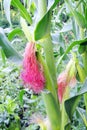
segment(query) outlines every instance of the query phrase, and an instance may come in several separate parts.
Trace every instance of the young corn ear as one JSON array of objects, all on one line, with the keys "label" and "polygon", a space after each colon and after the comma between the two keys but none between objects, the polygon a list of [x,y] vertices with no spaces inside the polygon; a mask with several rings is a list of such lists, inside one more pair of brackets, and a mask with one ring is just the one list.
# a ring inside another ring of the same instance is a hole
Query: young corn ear
[{"label": "young corn ear", "polygon": [[21,73],[21,77],[26,87],[28,87],[28,88],[33,90],[35,93],[39,93],[43,90],[45,83],[45,78],[43,72],[43,68],[42,66],[37,59],[36,55],[35,44],[32,42],[31,42],[27,44],[25,51],[23,62],[23,69]]},{"label": "young corn ear", "polygon": [[64,97],[66,90],[67,87],[70,86],[72,87],[75,86],[76,82],[75,74],[76,74],[75,62],[71,59],[67,66],[66,67],[65,71],[62,72],[59,76],[57,80],[58,86],[58,95],[60,103],[62,103],[62,101]]}]

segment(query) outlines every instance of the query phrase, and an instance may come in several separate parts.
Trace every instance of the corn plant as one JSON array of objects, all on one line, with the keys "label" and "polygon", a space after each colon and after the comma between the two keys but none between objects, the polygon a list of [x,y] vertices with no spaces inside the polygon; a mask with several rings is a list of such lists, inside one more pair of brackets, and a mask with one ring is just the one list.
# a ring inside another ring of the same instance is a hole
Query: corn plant
[{"label": "corn plant", "polygon": [[[86,35],[87,22],[86,15],[87,13],[86,0],[81,1],[81,0],[77,1],[73,0],[73,2],[70,0],[65,0],[63,3],[65,7],[65,4],[69,12],[72,24],[72,29],[74,37],[74,41],[68,45],[67,49],[64,51],[63,55],[59,57],[59,58],[56,64],[55,62],[55,58],[54,57],[51,30],[51,22],[53,15],[52,13],[55,8],[55,7],[59,6],[59,0],[30,0],[22,1],[22,3],[18,0],[4,0],[4,8],[6,16],[9,22],[10,27],[12,28],[12,25],[10,15],[10,5],[11,5],[18,9],[20,13],[20,20],[21,28],[17,28],[13,30],[9,33],[8,37],[8,39],[4,33],[3,29],[0,29],[0,45],[2,48],[6,56],[9,60],[18,61],[20,64],[23,58],[23,60],[22,64],[21,64],[22,68],[20,76],[23,81],[23,85],[27,88],[33,90],[34,93],[41,93],[45,105],[47,116],[46,120],[40,120],[39,118],[37,122],[42,130],[70,130],[72,117],[80,100],[83,94],[86,108],[86,114],[87,112],[87,96],[86,91],[87,93],[87,86],[86,88],[87,82],[86,78],[87,76],[87,66],[86,68],[87,62],[86,57],[87,53],[86,44],[87,40]],[[15,34],[19,33],[19,32],[25,36],[28,42],[25,51],[24,57],[19,55],[17,51],[11,46],[9,41]],[[79,92],[75,96],[71,97],[70,96],[70,91],[72,91],[72,87],[77,83],[76,76],[78,72],[79,82],[83,82],[83,86]],[[70,61],[65,65],[64,69],[66,69],[57,76],[57,69],[59,69],[60,62],[61,63],[62,63],[64,56],[68,54],[69,53],[71,53]],[[86,127],[87,127],[87,121],[86,116],[82,114],[80,109],[78,108],[77,110],[81,116],[84,122]],[[79,57],[81,56],[82,60],[81,62]],[[76,48],[76,51],[74,51],[73,48]],[[77,53],[76,53],[77,50],[79,52],[81,53]],[[82,66],[79,64],[82,63]]]}]

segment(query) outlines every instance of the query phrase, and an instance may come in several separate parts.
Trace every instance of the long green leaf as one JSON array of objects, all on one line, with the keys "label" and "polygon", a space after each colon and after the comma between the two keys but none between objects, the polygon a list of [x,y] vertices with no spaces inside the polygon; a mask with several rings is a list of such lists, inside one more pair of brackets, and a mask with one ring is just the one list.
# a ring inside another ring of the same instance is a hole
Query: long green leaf
[{"label": "long green leaf", "polygon": [[77,109],[76,109],[78,113],[82,119],[84,124],[86,127],[87,129],[87,115],[84,109],[78,107]]},{"label": "long green leaf", "polygon": [[22,16],[26,19],[29,24],[32,24],[32,19],[30,15],[27,11],[26,9],[19,0],[12,0],[12,4],[19,9],[20,12]]},{"label": "long green leaf", "polygon": [[67,2],[68,7],[70,10],[76,21],[78,25],[82,28],[87,28],[86,18],[79,12],[73,9],[72,5],[71,4],[70,0],[65,0],[66,4]]},{"label": "long green leaf", "polygon": [[56,6],[59,1],[60,0],[50,0],[52,1],[48,1],[49,8],[45,15],[43,17],[38,23],[35,29],[34,36],[35,40],[39,40],[45,36],[48,35],[49,31],[50,21],[51,17],[49,16],[51,16],[51,12],[50,11]]},{"label": "long green leaf", "polygon": [[57,68],[58,66],[61,62],[65,55],[69,53],[72,49],[74,46],[82,44],[82,45],[85,44],[83,45],[87,44],[87,37],[86,39],[75,41],[70,44],[63,55],[60,57],[57,63]]},{"label": "long green leaf", "polygon": [[50,11],[44,16],[46,17],[42,17],[44,18],[40,21],[39,22],[36,27],[34,34],[34,36],[35,40],[39,40],[48,34],[49,34],[49,28],[50,24],[49,26],[50,16]]},{"label": "long green leaf", "polygon": [[87,78],[83,86],[83,87],[79,93],[80,94],[75,95],[77,96],[72,97],[69,99],[65,101],[65,108],[68,115],[70,119],[71,120],[77,106],[80,100],[82,95],[86,93],[87,93]]},{"label": "long green leaf", "polygon": [[30,28],[29,30],[29,27],[26,22],[25,19],[24,19],[21,17],[20,23],[23,31],[28,41],[33,41],[33,34],[30,32],[32,32]]},{"label": "long green leaf", "polygon": [[54,7],[58,4],[59,0],[48,0],[48,11],[51,9],[56,8]]},{"label": "long green leaf", "polygon": [[51,9],[55,8],[55,7],[58,3],[60,0],[54,0],[54,2]]},{"label": "long green leaf", "polygon": [[10,11],[10,8],[11,0],[4,0],[3,4],[4,2],[4,8],[5,14],[7,18],[7,19],[11,25]]},{"label": "long green leaf", "polygon": [[11,31],[8,35],[8,39],[11,40],[12,40],[14,36],[19,34],[20,35],[24,34],[23,33],[23,31],[19,28],[15,28],[15,29]]},{"label": "long green leaf", "polygon": [[0,50],[1,51],[1,55],[4,66],[6,62],[6,57],[4,53],[2,47]]},{"label": "long green leaf", "polygon": [[75,110],[75,108],[76,108],[81,97],[81,95],[77,96],[76,96],[69,99],[65,102],[65,105],[66,111],[70,119],[72,119],[72,116]]},{"label": "long green leaf", "polygon": [[[68,116],[71,121],[72,119],[72,117],[78,104],[80,100],[82,95],[87,94],[87,78],[83,86],[83,87],[77,95],[65,101],[65,108]],[[70,130],[71,124],[70,120],[69,123],[65,126],[65,130]]]},{"label": "long green leaf", "polygon": [[73,16],[74,16],[77,23],[80,27],[85,28],[87,27],[86,20],[84,16],[78,12],[74,10],[73,12]]},{"label": "long green leaf", "polygon": [[2,48],[7,58],[13,61],[14,62],[18,62],[22,60],[22,56],[20,56],[16,50],[12,47],[9,41],[4,33],[3,29],[1,27],[0,29],[0,45]]}]

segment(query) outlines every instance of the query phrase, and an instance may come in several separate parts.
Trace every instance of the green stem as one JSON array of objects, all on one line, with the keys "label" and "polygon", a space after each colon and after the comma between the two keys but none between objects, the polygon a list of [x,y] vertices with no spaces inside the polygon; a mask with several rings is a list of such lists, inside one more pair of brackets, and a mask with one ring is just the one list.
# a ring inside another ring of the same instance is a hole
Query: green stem
[{"label": "green stem", "polygon": [[67,114],[65,110],[65,106],[63,101],[62,105],[61,116],[61,130],[65,130],[65,126],[68,122],[68,118]]},{"label": "green stem", "polygon": [[[82,55],[84,68],[86,76],[87,76],[87,49],[85,49],[85,51]],[[80,38],[83,39],[84,39],[85,35],[84,29],[80,27],[79,26],[80,30]],[[83,14],[83,10],[82,5],[81,3],[78,9],[81,14]],[[85,47],[87,48],[86,45]],[[85,79],[84,78],[84,80],[85,80]]]},{"label": "green stem", "polygon": [[[85,73],[87,78],[87,49],[86,49],[86,51],[83,53],[82,57],[83,57],[84,70],[85,70]],[[85,106],[86,106],[86,114],[87,114],[87,93],[84,94],[84,102],[85,102]],[[86,47],[87,48],[87,47]],[[85,79],[84,79],[85,80]]]},{"label": "green stem", "polygon": [[[87,76],[87,50],[82,54],[83,62],[84,66],[85,76],[83,79],[83,83],[84,82]],[[86,108],[86,115],[87,113],[87,93],[85,94],[84,95],[84,101]],[[87,48],[87,47],[86,46],[86,48]]]},{"label": "green stem", "polygon": [[[86,74],[86,78],[87,76],[87,51],[85,51],[82,56],[83,58],[84,69]],[[87,47],[86,46],[86,48],[87,48]]]},{"label": "green stem", "polygon": [[[85,51],[82,55],[84,68],[86,75],[87,78],[87,47],[85,46],[86,47]],[[80,27],[79,26],[80,30],[80,38],[83,39],[84,39],[85,36],[84,29]],[[83,10],[81,5],[80,4],[79,10],[82,14],[83,12]],[[85,80],[85,79],[84,78],[84,80]]]},{"label": "green stem", "polygon": [[[85,45],[86,49],[85,52],[82,54],[83,64],[84,65],[85,77],[84,77],[82,82],[84,82],[87,76],[87,47]],[[84,39],[84,35],[85,37],[84,33],[84,29],[80,28],[80,35],[81,39]],[[86,108],[86,115],[87,113],[87,93],[85,94],[84,95],[84,100]],[[79,10],[82,14],[83,13],[81,5],[80,6]]]},{"label": "green stem", "polygon": [[[87,51],[85,49],[85,51],[82,55],[83,62],[85,74],[85,76],[82,75],[84,74],[80,74],[83,76],[79,76],[84,78],[81,78],[81,81],[84,82],[87,76]],[[80,28],[80,35],[81,39],[84,39],[84,29]],[[87,112],[87,94],[84,94],[84,100],[86,108],[86,114]],[[80,69],[80,71],[81,71],[81,70]]]},{"label": "green stem", "polygon": [[[58,102],[57,91],[56,93],[57,84],[56,75],[55,66],[54,62],[55,64],[54,60],[53,51],[53,47],[51,37],[50,35],[44,39],[43,42],[43,48],[44,50],[46,63],[48,67],[48,71],[50,76],[50,81],[49,81],[51,86],[49,87],[51,87],[50,91],[54,99],[55,104],[56,102],[56,108],[54,108],[53,108],[56,114],[58,114],[57,117],[58,115],[58,122],[60,122],[61,118],[60,107]],[[48,112],[47,113],[49,118],[51,122],[52,127],[54,127],[55,126],[55,128],[51,130],[57,130],[57,129],[57,128],[59,125],[56,127],[57,126],[53,123],[55,122],[51,119],[51,114],[50,112],[50,117],[48,113]],[[47,98],[44,99],[43,97],[45,103],[46,109],[48,111],[50,110],[48,102],[49,101],[45,99],[49,99]],[[57,108],[57,110],[59,112],[56,113],[55,109]],[[51,105],[50,103],[50,107],[53,107]],[[58,130],[60,129],[58,127],[58,129]],[[56,118],[55,119],[56,121]]]},{"label": "green stem", "polygon": [[[52,42],[50,34],[50,25],[51,19],[50,17],[49,24],[49,32],[48,37],[47,35],[44,39],[43,38],[41,42],[42,42],[45,55],[46,63],[48,67],[48,71],[49,71],[52,83],[51,87],[52,85],[52,91],[51,91],[53,95],[56,100],[57,103],[58,101],[57,94],[56,90],[57,86],[56,74],[54,61],[53,50]],[[47,0],[38,0],[39,11],[39,15],[41,19],[43,16],[43,14],[44,16],[47,10]],[[49,14],[51,18],[51,13],[50,15],[51,12]]]},{"label": "green stem", "polygon": [[44,87],[52,93],[52,96],[53,94],[55,98],[55,94],[53,90],[54,88],[54,83],[51,75],[49,71],[49,69],[45,60],[46,59],[43,59],[42,55],[39,53],[41,52],[37,53],[37,57],[39,62],[43,65],[44,73],[46,81],[46,86]]},{"label": "green stem", "polygon": [[61,120],[60,115],[60,111],[58,106],[53,96],[50,92],[42,92],[42,96],[44,100],[45,105],[47,114],[48,115],[48,119],[49,119],[52,130],[60,130]]},{"label": "green stem", "polygon": [[45,56],[46,62],[49,70],[50,76],[51,74],[52,86],[52,90],[51,93],[52,91],[54,98],[55,96],[56,102],[58,100],[57,97],[56,89],[57,87],[56,74],[54,61],[53,50],[52,42],[51,39],[50,35],[46,38],[45,38],[43,42],[44,42],[43,45]]},{"label": "green stem", "polygon": [[65,130],[65,126],[67,125],[68,121],[68,116],[65,109],[65,103],[64,105],[65,100],[67,100],[68,99],[70,95],[69,96],[70,91],[70,87],[68,86],[67,86],[63,99],[61,106],[61,130]]},{"label": "green stem", "polygon": [[[45,105],[48,117],[51,124],[52,130],[60,130],[61,120],[60,106],[59,106],[57,94],[56,89],[57,91],[57,83],[56,72],[54,59],[53,50],[52,40],[50,34],[50,29],[51,17],[51,13],[50,11],[49,16],[50,18],[48,26],[49,30],[48,35],[41,40],[41,41],[43,48],[45,56],[45,60],[47,67],[47,71],[48,69],[47,75],[49,75],[48,79],[46,80],[50,79],[49,81],[50,83],[48,87],[46,88],[50,88],[49,91],[51,92],[47,93],[42,93],[43,98]],[[47,0],[38,0],[39,15],[40,19],[44,16],[47,10]]]}]

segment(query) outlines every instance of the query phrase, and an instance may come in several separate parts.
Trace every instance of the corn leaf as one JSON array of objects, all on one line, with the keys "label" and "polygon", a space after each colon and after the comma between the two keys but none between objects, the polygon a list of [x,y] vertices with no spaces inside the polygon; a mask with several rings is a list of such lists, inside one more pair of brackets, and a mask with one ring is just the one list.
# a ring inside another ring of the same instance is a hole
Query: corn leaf
[{"label": "corn leaf", "polygon": [[19,0],[12,0],[12,5],[18,8],[23,18],[26,19],[29,24],[32,24],[32,19],[30,15],[27,11],[26,9]]},{"label": "corn leaf", "polygon": [[16,28],[12,30],[8,35],[8,39],[11,40],[13,39],[15,35],[22,35],[23,33],[23,32],[20,28]]},{"label": "corn leaf", "polygon": [[7,18],[7,19],[11,26],[11,23],[10,12],[10,8],[11,0],[4,0],[3,5],[4,3],[4,8],[5,14]]},{"label": "corn leaf", "polygon": [[7,58],[14,62],[20,62],[22,60],[22,56],[20,55],[19,54],[12,46],[4,33],[3,29],[1,27],[0,29],[0,45],[4,52]]},{"label": "corn leaf", "polygon": [[50,11],[56,6],[59,1],[60,0],[50,0],[52,1],[49,0],[48,3],[49,7],[48,10],[41,20],[39,21],[35,29],[34,36],[35,40],[39,40],[48,34],[49,32],[50,21],[51,17],[49,16],[51,16],[51,12]]},{"label": "corn leaf", "polygon": [[69,118],[71,120],[77,106],[81,98],[81,96],[85,94],[86,92],[87,94],[87,78],[86,81],[84,83],[82,88],[78,94],[73,97],[72,97],[69,99],[65,101],[65,108]]},{"label": "corn leaf", "polygon": [[68,47],[65,52],[59,59],[57,63],[57,67],[58,67],[65,55],[69,53],[72,49],[74,46],[82,44],[80,45],[86,45],[87,43],[87,38],[85,38],[85,39],[72,42]]}]

